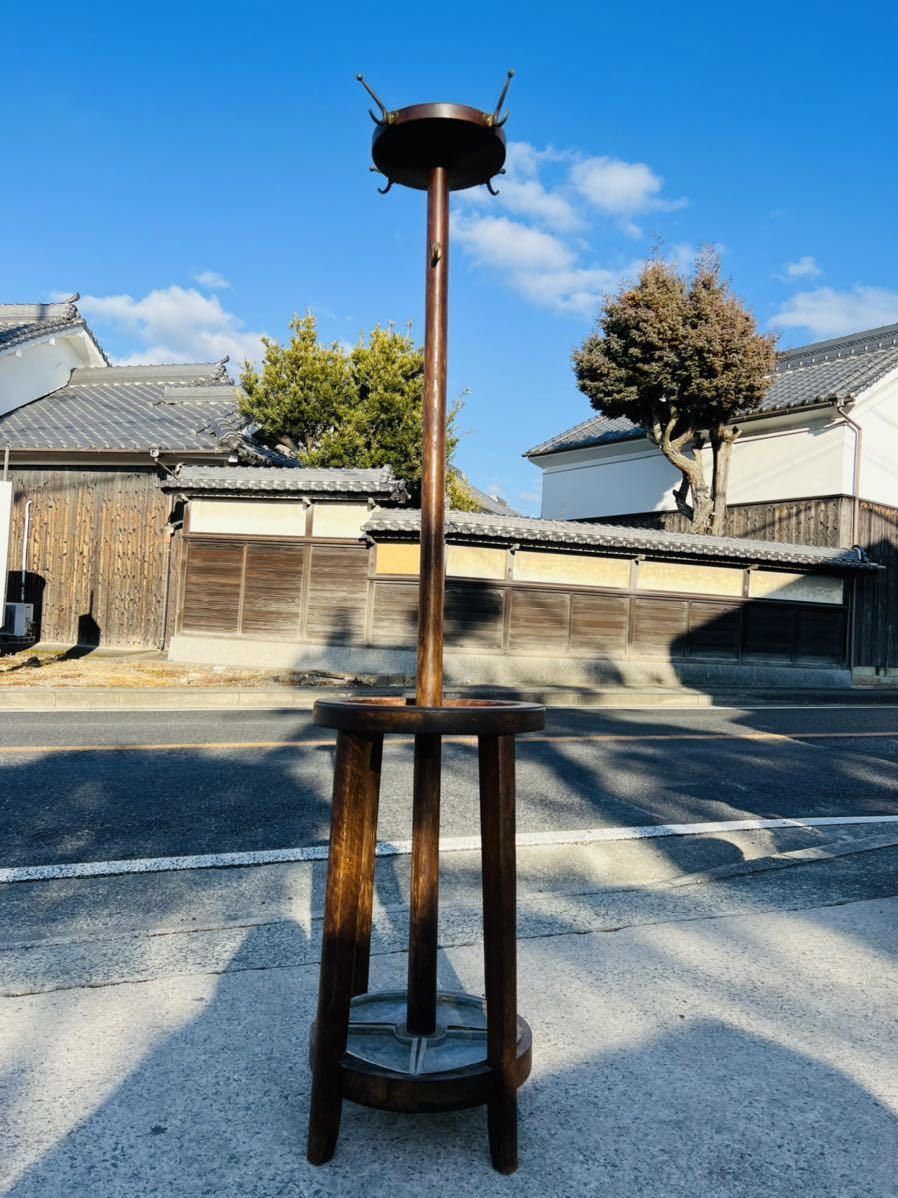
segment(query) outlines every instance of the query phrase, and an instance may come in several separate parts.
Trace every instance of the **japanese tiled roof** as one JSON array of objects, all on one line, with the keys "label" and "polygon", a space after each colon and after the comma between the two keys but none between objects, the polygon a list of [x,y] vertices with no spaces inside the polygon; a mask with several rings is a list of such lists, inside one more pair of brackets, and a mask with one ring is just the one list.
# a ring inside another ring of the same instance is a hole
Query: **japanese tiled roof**
[{"label": "japanese tiled roof", "polygon": [[[891,371],[898,369],[898,323],[847,336],[791,349],[778,354],[775,376],[766,397],[758,410],[760,414],[779,412],[827,402],[845,401],[854,398]],[[609,418],[598,413],[527,451],[524,456],[531,457],[596,446],[644,436],[643,430],[624,417]]]},{"label": "japanese tiled roof", "polygon": [[291,494],[307,496],[337,494],[350,494],[397,502],[408,498],[404,482],[396,477],[390,467],[375,469],[327,468],[307,468],[297,464],[292,466],[181,466],[175,475],[162,480],[160,485],[167,490],[175,490],[185,494],[244,495]]},{"label": "japanese tiled roof", "polygon": [[68,299],[55,303],[0,303],[0,352],[7,351],[43,337],[80,329],[85,330],[97,346],[99,353],[103,352],[88,328],[76,305],[79,296],[75,294]]},{"label": "japanese tiled roof", "polygon": [[22,450],[77,450],[126,451],[156,449],[173,452],[219,450],[224,438],[239,436],[245,421],[238,412],[238,388],[227,375],[225,362],[199,364],[75,368],[66,386],[0,416],[0,445]]},{"label": "japanese tiled roof", "polygon": [[[808,569],[869,571],[878,569],[861,550],[820,547],[747,539],[624,527],[572,521],[547,520],[531,517],[498,517],[487,514],[451,511],[447,515],[446,532],[448,539],[546,547],[559,546],[574,549],[589,549],[618,556],[639,554],[683,560],[741,564],[754,563]],[[377,539],[407,539],[417,537],[420,529],[420,512],[412,509],[374,512],[362,529]]]}]

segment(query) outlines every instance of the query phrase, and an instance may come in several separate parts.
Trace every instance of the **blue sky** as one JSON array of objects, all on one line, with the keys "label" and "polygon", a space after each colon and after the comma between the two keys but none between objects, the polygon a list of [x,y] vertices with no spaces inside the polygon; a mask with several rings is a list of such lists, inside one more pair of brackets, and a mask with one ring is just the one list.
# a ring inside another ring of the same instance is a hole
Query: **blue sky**
[{"label": "blue sky", "polygon": [[442,98],[492,108],[509,65],[517,70],[509,99],[510,169],[497,200],[481,193],[455,198],[450,319],[450,392],[469,390],[459,462],[476,484],[500,493],[521,510],[536,511],[540,472],[519,457],[525,449],[591,414],[569,371],[570,351],[590,329],[605,290],[634,268],[660,235],[672,256],[686,261],[703,241],[722,246],[724,269],[764,326],[779,328],[785,346],[898,320],[894,49],[898,27],[894,4],[683,4],[529,3],[425,6],[157,3],[17,6],[4,14],[7,172],[0,194],[2,300],[39,300],[76,290],[102,344],[120,360],[200,360],[253,353],[260,332],[283,337],[290,314],[312,308],[326,337],[349,341],[378,321],[408,322],[422,333],[423,196],[398,189],[381,198],[368,171],[371,125],[355,72],[362,70],[391,106]]}]

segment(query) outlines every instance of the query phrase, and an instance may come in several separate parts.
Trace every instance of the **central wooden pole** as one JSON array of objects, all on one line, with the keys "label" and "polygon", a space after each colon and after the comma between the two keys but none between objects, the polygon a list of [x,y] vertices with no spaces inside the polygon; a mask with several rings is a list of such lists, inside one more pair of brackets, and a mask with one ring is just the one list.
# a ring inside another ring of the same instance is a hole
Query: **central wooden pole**
[{"label": "central wooden pole", "polygon": [[431,172],[427,195],[427,234],[422,488],[421,497],[420,568],[416,699],[419,706],[438,706],[442,705],[445,569],[446,403],[449,205],[449,185],[447,169],[438,166]]},{"label": "central wooden pole", "polygon": [[[443,692],[444,598],[445,590],[446,420],[446,392],[449,212],[449,182],[446,168],[438,167],[431,172],[428,188],[423,438],[417,672],[416,702],[420,706],[442,706]],[[415,741],[407,1026],[414,1035],[429,1035],[434,1031],[436,1015],[438,920],[441,739],[438,735],[418,735]]]}]

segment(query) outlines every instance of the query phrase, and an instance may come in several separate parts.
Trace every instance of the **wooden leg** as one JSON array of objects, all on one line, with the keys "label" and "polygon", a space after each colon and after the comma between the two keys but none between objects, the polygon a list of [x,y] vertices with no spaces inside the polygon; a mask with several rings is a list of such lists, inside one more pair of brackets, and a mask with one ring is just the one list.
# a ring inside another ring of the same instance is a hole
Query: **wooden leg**
[{"label": "wooden leg", "polygon": [[411,888],[407,1026],[413,1034],[428,1035],[434,1031],[436,1016],[438,926],[441,741],[440,735],[415,736]]},{"label": "wooden leg", "polygon": [[515,753],[514,736],[480,736],[479,749],[485,970],[487,1010],[487,1058],[493,1072],[491,1093],[488,1103],[488,1126],[491,1157],[494,1168],[505,1175],[517,1169],[517,1117],[516,1068],[517,1020],[516,956]]},{"label": "wooden leg", "polygon": [[352,992],[353,996],[366,993],[369,985],[369,969],[376,857],[376,848],[383,737],[378,735],[372,748],[370,767],[360,785],[358,800],[364,807],[363,822],[363,841]]},{"label": "wooden leg", "polygon": [[323,1164],[332,1157],[338,1136],[342,1103],[340,1065],[346,1046],[355,966],[359,897],[365,850],[366,824],[371,802],[361,796],[370,796],[375,765],[379,766],[381,736],[340,732],[337,738],[329,855],[316,1032],[312,1070],[312,1083],[307,1156],[311,1164]]}]

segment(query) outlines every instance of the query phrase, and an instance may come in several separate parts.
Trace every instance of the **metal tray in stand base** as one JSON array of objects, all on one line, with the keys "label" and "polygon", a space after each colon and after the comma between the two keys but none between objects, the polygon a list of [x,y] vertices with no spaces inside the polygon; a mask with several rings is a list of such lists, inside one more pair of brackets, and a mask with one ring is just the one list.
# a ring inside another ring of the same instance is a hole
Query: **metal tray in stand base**
[{"label": "metal tray in stand base", "polygon": [[[338,730],[317,1018],[311,1038],[312,1085],[307,1159],[322,1165],[335,1153],[343,1100],[399,1112],[440,1112],[487,1105],[490,1156],[496,1170],[508,1174],[517,1168],[517,1090],[531,1072],[531,1032],[517,1013],[515,875],[515,736],[544,727],[545,710],[535,705],[477,700],[448,700],[437,708],[389,698],[318,702],[313,713],[316,724]],[[448,735],[476,738],[478,749],[482,866],[485,1000],[438,990],[437,976],[441,738]],[[368,994],[378,806],[383,738],[388,734],[412,735],[415,741],[408,990]]]},{"label": "metal tray in stand base", "polygon": [[[429,1037],[409,1032],[406,1022],[408,996],[404,990],[359,995],[352,1000],[346,1052],[340,1063],[342,1096],[360,1105],[396,1112],[438,1113],[472,1108],[488,1103],[492,1071],[487,1059],[487,1016],[485,999],[465,994],[440,991],[437,996],[435,1029]],[[528,1024],[518,1016],[514,1082],[517,1089],[530,1075],[532,1056],[532,1036]],[[316,1028],[313,1024],[309,1053],[314,1058]]]}]

